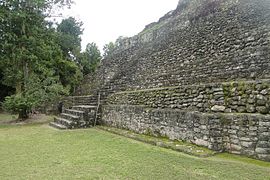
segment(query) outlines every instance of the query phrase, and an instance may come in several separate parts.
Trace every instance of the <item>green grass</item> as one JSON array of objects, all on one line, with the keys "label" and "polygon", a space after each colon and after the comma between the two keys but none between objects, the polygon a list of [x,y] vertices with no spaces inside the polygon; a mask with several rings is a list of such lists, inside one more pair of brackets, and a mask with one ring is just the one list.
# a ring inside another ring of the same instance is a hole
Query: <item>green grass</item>
[{"label": "green grass", "polygon": [[68,131],[60,131],[49,127],[45,124],[34,124],[36,125],[4,126],[0,129],[0,180],[10,179],[14,180],[19,179],[117,179],[269,179],[270,175],[270,163],[263,162],[257,163],[247,160],[247,158],[240,159],[234,158],[236,156],[225,155],[222,157],[217,156],[208,158],[199,158],[140,142],[97,129],[91,129]]},{"label": "green grass", "polygon": [[212,156],[216,154],[216,152],[203,147],[197,146],[193,144],[182,141],[172,141],[165,137],[156,137],[148,135],[141,134],[135,133],[131,131],[121,129],[113,128],[114,127],[99,126],[98,128],[109,132],[124,136],[133,139],[150,144],[157,146],[166,148],[192,155],[200,157],[207,157]]},{"label": "green grass", "polygon": [[0,122],[6,122],[11,121],[17,119],[17,115],[13,115],[6,113],[0,113]]}]

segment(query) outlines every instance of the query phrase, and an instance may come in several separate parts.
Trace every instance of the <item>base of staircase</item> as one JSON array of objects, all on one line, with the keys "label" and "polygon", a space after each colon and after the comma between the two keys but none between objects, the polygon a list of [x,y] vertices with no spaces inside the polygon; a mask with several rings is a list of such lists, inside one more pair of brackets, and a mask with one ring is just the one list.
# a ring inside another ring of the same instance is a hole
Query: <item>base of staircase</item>
[{"label": "base of staircase", "polygon": [[49,124],[50,126],[61,130],[64,130],[69,129],[67,127],[61,124],[59,124],[55,122],[50,122]]},{"label": "base of staircase", "polygon": [[53,123],[52,121],[49,125],[55,128],[63,130],[68,129],[72,129],[89,128],[93,126],[96,115],[97,108],[96,106],[82,105],[76,105],[78,106],[74,106],[70,109],[64,109],[63,113],[60,114],[60,116],[55,118]]}]

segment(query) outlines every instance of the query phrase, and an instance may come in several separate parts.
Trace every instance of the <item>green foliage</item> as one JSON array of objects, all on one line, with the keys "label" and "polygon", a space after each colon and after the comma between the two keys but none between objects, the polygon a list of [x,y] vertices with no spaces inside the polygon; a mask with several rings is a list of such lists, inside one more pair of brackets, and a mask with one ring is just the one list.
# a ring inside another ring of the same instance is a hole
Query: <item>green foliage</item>
[{"label": "green foliage", "polygon": [[21,93],[6,97],[6,98],[3,104],[4,109],[12,113],[19,113],[19,118],[22,119],[28,118],[28,114],[31,110],[31,109],[39,107],[42,104],[53,101],[56,98],[62,95],[67,95],[68,93],[68,89],[66,89],[59,83],[57,78],[48,76],[46,79],[40,79],[38,76],[34,75],[34,76],[29,78],[25,85],[25,90]]},{"label": "green foliage", "polygon": [[82,27],[83,23],[79,21],[72,17],[67,18],[69,19],[65,19],[57,26],[58,38],[59,44],[62,50],[65,57],[65,58],[76,61],[81,49],[81,40],[80,36],[83,32]]},{"label": "green foliage", "polygon": [[104,45],[103,50],[104,52],[103,57],[106,57],[112,54],[116,47],[115,43],[111,42],[109,42],[109,43]]},{"label": "green foliage", "polygon": [[7,110],[20,113],[20,118],[27,118],[29,110],[49,101],[61,95],[66,95],[68,91],[74,88],[82,78],[82,74],[78,65],[74,60],[76,60],[76,56],[80,51],[80,39],[79,35],[82,33],[81,24],[76,21],[72,18],[65,20],[59,25],[58,32],[53,28],[50,23],[44,19],[50,15],[50,11],[55,7],[60,7],[63,5],[70,5],[71,0],[38,0],[28,1],[24,0],[16,1],[6,0],[0,2],[0,68],[2,76],[0,84],[16,89],[16,94],[6,98],[4,105]]},{"label": "green foliage", "polygon": [[[74,91],[75,87],[79,84],[83,77],[83,73],[87,74],[95,69],[100,59],[100,53],[96,45],[93,43],[88,46],[85,53],[80,53],[81,47],[82,22],[78,21],[72,17],[65,19],[54,29],[51,22],[46,21],[46,18],[54,15],[60,9],[66,6],[70,7],[72,0],[23,0],[17,1],[5,0],[0,2],[0,62],[1,78],[0,87],[7,87],[0,90],[5,91],[16,90],[16,94],[6,98],[4,105],[7,110],[20,113],[20,118],[26,118],[27,114],[30,110],[39,106],[44,103],[48,103],[59,96],[67,94]],[[10,92],[2,92],[3,96],[10,95]]]},{"label": "green foliage", "polygon": [[78,62],[81,56],[80,49],[81,51],[81,40],[80,36],[83,32],[82,27],[83,23],[79,21],[78,21],[74,18],[70,17],[67,19],[65,19],[58,25],[57,30],[57,40],[56,40],[62,52],[63,57],[55,62],[54,66],[56,71],[56,73],[60,78],[61,83],[65,86],[70,88],[71,92],[73,92],[75,88],[75,86],[79,84],[83,77],[83,75],[79,66]]},{"label": "green foliage", "polygon": [[32,76],[34,77],[29,78],[28,82],[26,83],[26,87],[24,92],[24,96],[27,97],[30,101],[35,102],[32,107],[36,107],[41,104],[49,102],[60,96],[68,94],[69,90],[68,88],[64,88],[63,86],[59,81],[57,77],[49,76],[48,75],[45,79],[41,79],[41,78],[37,76]]},{"label": "green foliage", "polygon": [[83,74],[86,75],[92,72],[94,72],[98,65],[101,59],[101,54],[96,44],[94,43],[88,43],[85,52],[83,52],[81,57],[79,61],[79,62],[82,67]]},{"label": "green foliage", "polygon": [[24,97],[20,94],[16,94],[16,95],[9,96],[5,98],[5,102],[3,104],[4,109],[8,111],[14,113],[18,113],[22,115],[19,117],[23,119],[28,117],[27,114],[31,109],[34,103],[35,102],[29,101],[31,100],[26,97]]},{"label": "green foliage", "polygon": [[56,71],[60,78],[61,83],[66,87],[68,87],[70,90],[72,92],[76,85],[82,80],[83,76],[81,71],[76,62],[72,61],[62,60],[58,60],[60,61],[55,62],[55,66],[54,67]]}]

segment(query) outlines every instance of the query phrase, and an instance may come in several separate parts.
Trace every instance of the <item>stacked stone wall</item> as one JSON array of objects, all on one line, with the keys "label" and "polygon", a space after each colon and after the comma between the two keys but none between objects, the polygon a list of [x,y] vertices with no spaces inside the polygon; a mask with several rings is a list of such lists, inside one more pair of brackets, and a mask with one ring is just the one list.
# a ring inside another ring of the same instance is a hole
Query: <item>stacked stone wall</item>
[{"label": "stacked stone wall", "polygon": [[[103,74],[104,85],[116,91],[143,89],[194,84],[235,81],[236,80],[246,81],[258,79],[270,79],[270,13],[269,2],[262,0],[261,2],[248,0],[238,2],[225,0],[214,13],[198,18],[194,18],[195,14],[189,15],[194,11],[186,10],[168,20],[158,29],[152,31],[147,30],[129,40],[137,39],[137,43],[129,43],[134,45],[130,47],[120,47],[115,51],[113,55],[108,57],[103,60],[103,64],[100,70]],[[146,43],[141,43],[142,39],[146,39]]]},{"label": "stacked stone wall", "polygon": [[[247,81],[261,79],[270,79],[270,7],[268,0],[246,0],[242,1],[230,0],[220,0],[219,6],[209,14],[200,15],[200,6],[206,2],[203,0],[192,0],[191,3],[179,12],[179,8],[168,18],[156,24],[157,28],[146,29],[138,35],[128,39],[117,48],[113,54],[105,58],[95,75],[86,82],[83,83],[80,89],[83,89],[81,95],[85,95],[91,93],[90,89],[95,88],[106,91],[111,90],[115,92],[127,90],[144,89],[195,84],[215,83],[235,81]],[[94,81],[96,83],[89,89],[89,84],[93,84]]]},{"label": "stacked stone wall", "polygon": [[219,83],[199,85],[193,85],[173,87],[152,89],[133,91],[126,91],[112,94],[107,100],[107,104],[118,105],[143,105],[149,108],[168,108],[204,112],[209,112],[216,113],[214,112],[237,113],[253,113],[270,114],[270,83],[269,79],[264,81],[236,82],[225,83],[217,84]]},{"label": "stacked stone wall", "polygon": [[150,132],[171,138],[188,141],[216,150],[242,154],[269,161],[270,123],[269,113],[270,103],[270,7],[269,0],[180,0],[177,8],[163,17],[157,22],[149,25],[140,33],[133,37],[123,39],[115,51],[103,60],[95,75],[84,82],[78,90],[78,95],[85,95],[100,92],[103,109],[101,121],[105,124],[125,128],[144,133]]},{"label": "stacked stone wall", "polygon": [[182,140],[212,149],[220,152],[225,151],[236,154],[241,154],[260,159],[270,161],[270,115],[250,114],[245,114],[217,113],[213,114],[188,111],[184,111],[171,109],[159,109],[147,108],[143,106],[115,105],[107,105],[102,108],[103,119],[103,123],[110,126],[131,130],[140,133],[157,136],[166,137],[177,140]]}]

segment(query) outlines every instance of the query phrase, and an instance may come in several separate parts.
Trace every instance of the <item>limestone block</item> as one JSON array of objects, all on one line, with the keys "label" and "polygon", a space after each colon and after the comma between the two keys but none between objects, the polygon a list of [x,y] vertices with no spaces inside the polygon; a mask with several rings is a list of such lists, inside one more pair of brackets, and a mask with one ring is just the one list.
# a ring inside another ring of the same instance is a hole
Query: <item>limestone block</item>
[{"label": "limestone block", "polygon": [[224,112],[226,108],[225,106],[220,106],[216,105],[214,106],[210,109],[214,112]]}]

